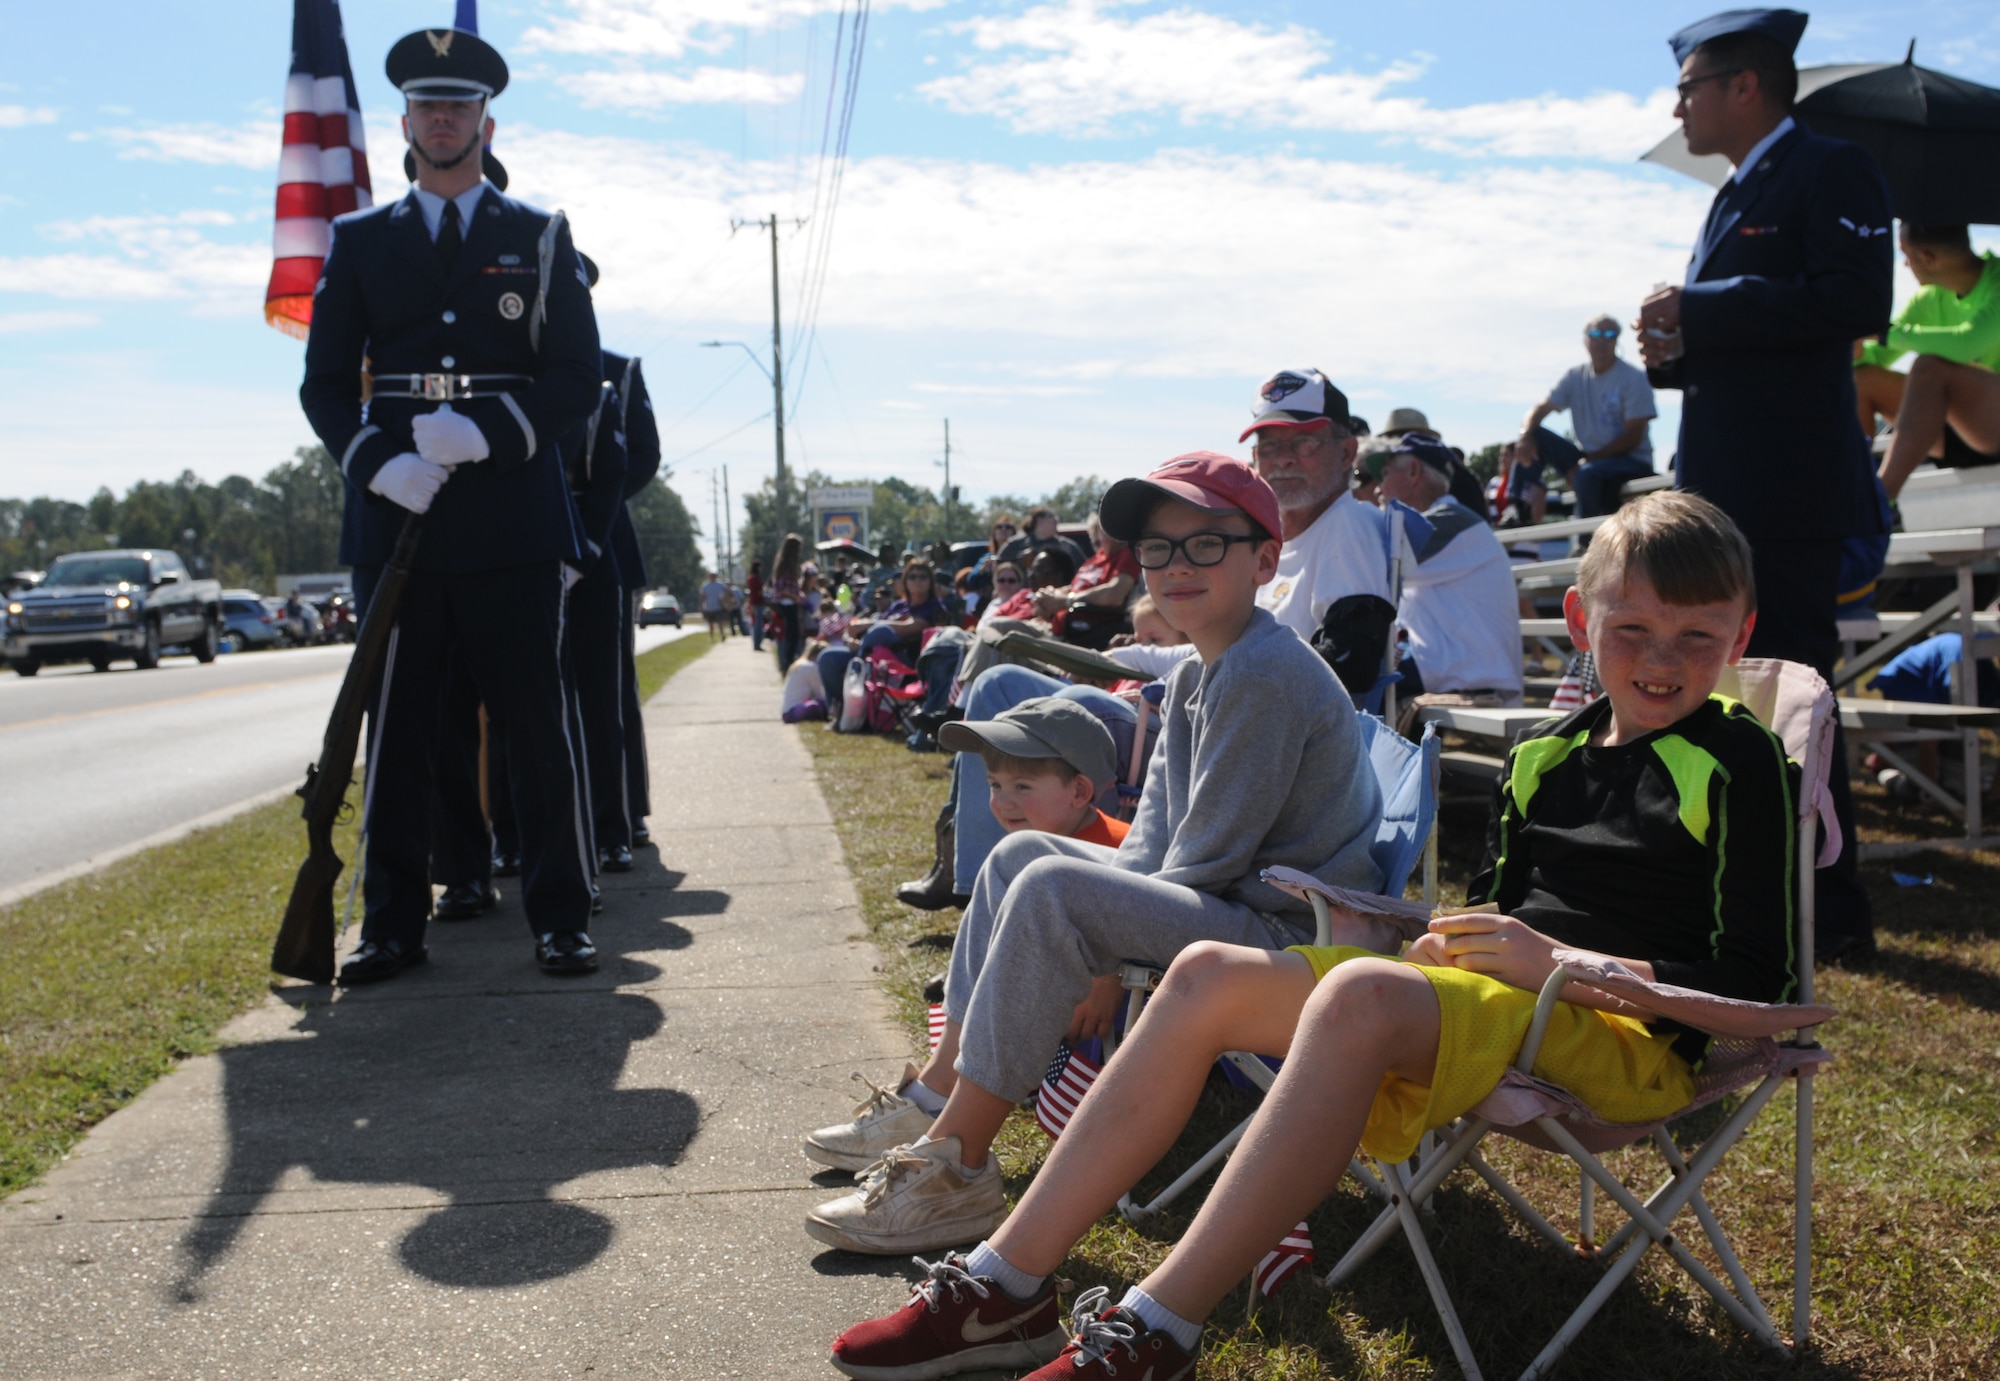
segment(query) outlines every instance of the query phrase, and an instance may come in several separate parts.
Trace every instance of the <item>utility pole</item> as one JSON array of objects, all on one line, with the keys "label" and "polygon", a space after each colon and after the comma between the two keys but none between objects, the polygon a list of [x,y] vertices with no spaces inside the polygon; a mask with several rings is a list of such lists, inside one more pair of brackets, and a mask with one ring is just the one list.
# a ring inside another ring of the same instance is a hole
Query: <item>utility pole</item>
[{"label": "utility pole", "polygon": [[734,546],[733,511],[729,482],[728,468],[725,464],[722,471],[723,494],[722,529],[727,541],[729,575],[728,580],[733,584],[737,579],[737,554]]},{"label": "utility pole", "polygon": [[726,579],[727,568],[724,562],[722,539],[721,514],[717,492],[716,474],[711,470],[711,498],[715,537],[712,542],[715,571]]},{"label": "utility pole", "polygon": [[948,547],[953,539],[953,507],[954,497],[951,479],[951,449],[948,417],[943,423],[944,441],[944,453],[943,457],[944,475],[944,539]]},{"label": "utility pole", "polygon": [[765,220],[732,220],[732,231],[754,225],[771,236],[772,360],[768,373],[774,393],[775,462],[777,535],[781,538],[792,529],[793,512],[785,452],[785,423],[782,360],[782,344],[778,236],[778,217],[771,212]]}]

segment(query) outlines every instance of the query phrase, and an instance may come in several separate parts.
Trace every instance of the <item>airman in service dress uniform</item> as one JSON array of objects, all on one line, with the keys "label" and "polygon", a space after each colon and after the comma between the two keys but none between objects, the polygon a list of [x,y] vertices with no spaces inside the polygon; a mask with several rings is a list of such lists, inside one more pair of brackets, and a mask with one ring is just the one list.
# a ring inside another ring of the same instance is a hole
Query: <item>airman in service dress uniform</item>
[{"label": "airman in service dress uniform", "polygon": [[341,554],[365,603],[410,515],[422,515],[421,541],[373,709],[364,819],[366,912],[361,945],[340,971],[343,984],[379,981],[427,958],[423,937],[431,912],[431,740],[450,656],[458,647],[491,720],[503,726],[521,820],[525,907],[542,969],[564,974],[596,968],[589,934],[590,867],[560,662],[565,573],[585,552],[564,472],[560,438],[582,432],[603,394],[597,327],[584,275],[564,218],[507,198],[480,176],[480,152],[492,133],[487,103],[507,84],[505,60],[474,34],[448,29],[414,32],[390,49],[387,75],[406,97],[405,125],[419,183],[405,198],[338,219],[316,298],[301,398],[310,423],[340,464],[347,487]]},{"label": "airman in service dress uniform", "polygon": [[[1803,12],[1777,9],[1729,11],[1692,24],[1669,41],[1681,69],[1678,111],[1691,153],[1726,155],[1736,172],[1715,197],[1681,286],[1658,291],[1641,306],[1640,346],[1652,383],[1684,394],[1676,483],[1715,502],[1737,523],[1752,545],[1759,612],[1748,655],[1809,663],[1830,679],[1838,647],[1836,604],[1843,541],[1884,531],[1870,450],[1855,422],[1852,343],[1885,330],[1894,294],[1889,188],[1871,156],[1854,144],[1813,134],[1789,113],[1797,86],[1792,54],[1808,22]],[[1848,848],[1821,880],[1816,920],[1824,958],[1873,949],[1867,899],[1854,875],[1854,833],[1843,757],[1837,754],[1832,786]]]}]

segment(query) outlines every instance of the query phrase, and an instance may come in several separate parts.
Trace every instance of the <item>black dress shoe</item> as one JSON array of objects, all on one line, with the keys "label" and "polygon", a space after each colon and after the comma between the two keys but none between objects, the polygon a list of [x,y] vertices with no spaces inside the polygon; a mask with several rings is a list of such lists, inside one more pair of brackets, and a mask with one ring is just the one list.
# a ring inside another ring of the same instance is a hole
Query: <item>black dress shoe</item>
[{"label": "black dress shoe", "polygon": [[404,969],[427,962],[428,952],[426,946],[391,940],[382,942],[364,941],[340,968],[337,981],[341,987],[356,986],[383,981],[393,977]]},{"label": "black dress shoe", "polygon": [[541,936],[536,947],[536,962],[544,973],[562,976],[590,973],[598,968],[597,950],[586,932],[556,932]]},{"label": "black dress shoe", "polygon": [[601,914],[604,909],[604,903],[601,890],[594,882],[591,886],[591,915]]},{"label": "black dress shoe", "polygon": [[517,854],[495,851],[492,861],[492,874],[496,877],[514,877],[520,875],[522,865],[520,856]]},{"label": "black dress shoe", "polygon": [[498,889],[490,884],[465,883],[447,886],[434,904],[434,914],[437,919],[446,921],[469,920],[491,911],[502,900]]},{"label": "black dress shoe", "polygon": [[621,845],[600,851],[599,858],[600,871],[608,873],[623,873],[632,871],[634,864],[632,849]]},{"label": "black dress shoe", "polygon": [[641,822],[632,830],[632,841],[634,847],[644,847],[650,844],[652,840],[650,829],[645,823]]}]

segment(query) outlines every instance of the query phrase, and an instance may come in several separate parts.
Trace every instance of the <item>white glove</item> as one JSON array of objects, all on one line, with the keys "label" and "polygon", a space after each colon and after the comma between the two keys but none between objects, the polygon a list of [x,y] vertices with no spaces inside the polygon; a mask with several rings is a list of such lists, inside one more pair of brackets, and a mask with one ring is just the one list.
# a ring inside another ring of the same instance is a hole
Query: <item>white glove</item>
[{"label": "white glove", "polygon": [[454,412],[448,402],[432,413],[420,415],[412,420],[412,430],[419,453],[424,460],[447,469],[462,463],[484,461],[490,454],[489,444],[477,425],[468,417]]},{"label": "white glove", "polygon": [[427,512],[436,495],[450,475],[450,470],[426,460],[415,452],[405,452],[391,458],[383,464],[369,484],[368,488],[418,515]]}]

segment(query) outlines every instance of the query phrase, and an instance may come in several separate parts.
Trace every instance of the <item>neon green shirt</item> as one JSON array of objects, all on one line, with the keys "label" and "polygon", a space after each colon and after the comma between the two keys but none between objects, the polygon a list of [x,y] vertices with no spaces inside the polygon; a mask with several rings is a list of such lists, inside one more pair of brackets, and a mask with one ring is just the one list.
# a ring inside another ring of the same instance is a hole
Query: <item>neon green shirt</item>
[{"label": "neon green shirt", "polygon": [[2000,259],[1990,252],[1983,256],[1985,268],[1971,292],[1962,298],[1943,285],[1922,286],[1893,322],[1884,343],[1868,343],[1859,362],[1889,367],[1907,353],[1930,354],[1958,363],[1974,364],[2000,373]]}]

